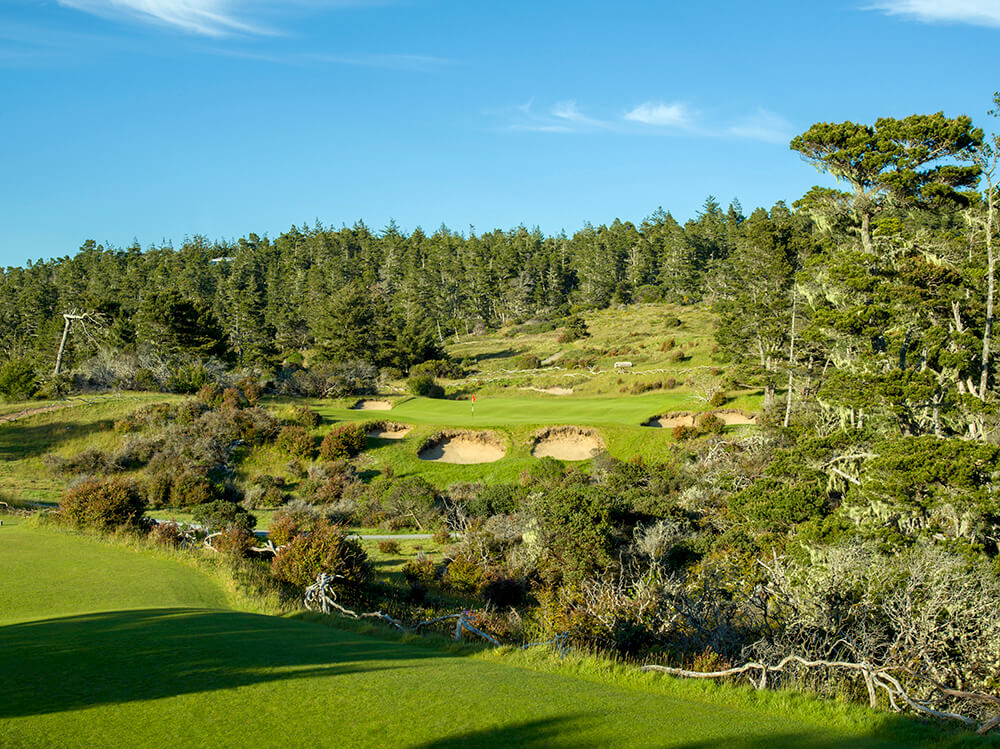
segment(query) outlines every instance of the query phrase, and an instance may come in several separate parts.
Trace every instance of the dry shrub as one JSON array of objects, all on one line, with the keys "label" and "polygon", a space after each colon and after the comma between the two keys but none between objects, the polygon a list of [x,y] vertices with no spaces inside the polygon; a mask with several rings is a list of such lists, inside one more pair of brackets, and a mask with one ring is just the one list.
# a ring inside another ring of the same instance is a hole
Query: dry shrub
[{"label": "dry shrub", "polygon": [[207,383],[198,390],[195,396],[196,399],[212,407],[217,407],[221,401],[222,397],[222,391],[219,386],[213,383]]},{"label": "dry shrub", "polygon": [[59,475],[98,475],[111,472],[113,467],[104,452],[94,448],[88,448],[70,457],[66,458],[53,454],[46,454],[43,458],[44,465],[51,471]]},{"label": "dry shrub", "polygon": [[169,548],[176,548],[180,547],[184,539],[184,535],[177,522],[162,522],[154,524],[151,529],[148,537],[151,542],[158,546]]},{"label": "dry shrub", "polygon": [[708,401],[709,407],[716,408],[720,407],[726,402],[727,398],[725,391],[719,390],[712,394]]},{"label": "dry shrub", "polygon": [[698,427],[686,425],[676,425],[672,431],[672,435],[675,440],[682,441],[697,437],[699,433]]},{"label": "dry shrub", "polygon": [[104,481],[95,479],[85,481],[68,490],[64,495],[59,506],[60,517],[75,525],[108,530],[123,527],[140,528],[144,523],[145,500],[137,487],[131,480],[118,478]]},{"label": "dry shrub", "polygon": [[355,456],[364,449],[366,441],[366,431],[360,424],[348,424],[336,427],[327,434],[322,441],[319,452],[321,458],[325,460],[333,460],[339,458],[349,458]]},{"label": "dry shrub", "polygon": [[321,415],[307,405],[303,405],[293,407],[293,411],[292,420],[297,424],[308,429],[316,427],[320,425],[322,421]]},{"label": "dry shrub", "polygon": [[274,508],[280,506],[286,502],[289,497],[281,489],[275,486],[263,487],[265,486],[252,486],[245,494],[242,504],[245,508],[249,510],[265,508]]},{"label": "dry shrub", "polygon": [[432,537],[433,542],[439,545],[447,545],[451,543],[451,535],[449,531],[446,527],[442,527],[435,532]]},{"label": "dry shrub", "polygon": [[432,560],[425,555],[422,554],[415,558],[409,560],[403,565],[402,572],[405,579],[411,584],[430,584],[435,580],[437,573],[437,569]]},{"label": "dry shrub", "polygon": [[709,413],[698,419],[698,425],[702,431],[714,434],[722,434],[725,429],[725,422],[715,414]]},{"label": "dry shrub", "polygon": [[451,589],[459,593],[470,594],[478,593],[485,582],[485,574],[483,568],[474,560],[464,554],[455,557],[448,565],[443,578],[444,583]]},{"label": "dry shrub", "polygon": [[316,518],[311,530],[299,533],[278,549],[271,566],[272,576],[279,580],[302,587],[312,584],[320,572],[335,575],[347,583],[358,584],[365,582],[370,575],[370,564],[366,553],[358,540],[349,537],[345,527],[330,522],[324,518]]},{"label": "dry shrub", "polygon": [[221,410],[230,412],[239,410],[249,405],[242,392],[239,388],[231,387],[225,389],[222,394],[220,406]]},{"label": "dry shrub", "polygon": [[256,545],[256,536],[244,526],[236,525],[224,529],[211,539],[212,546],[217,551],[232,557],[244,558],[250,555],[252,550]]},{"label": "dry shrub", "polygon": [[390,555],[398,555],[402,552],[398,542],[391,540],[383,540],[378,542],[377,547],[380,553]]},{"label": "dry shrub", "polygon": [[303,426],[287,426],[282,428],[277,437],[276,444],[279,449],[294,456],[311,460],[315,452],[315,444],[313,438]]}]

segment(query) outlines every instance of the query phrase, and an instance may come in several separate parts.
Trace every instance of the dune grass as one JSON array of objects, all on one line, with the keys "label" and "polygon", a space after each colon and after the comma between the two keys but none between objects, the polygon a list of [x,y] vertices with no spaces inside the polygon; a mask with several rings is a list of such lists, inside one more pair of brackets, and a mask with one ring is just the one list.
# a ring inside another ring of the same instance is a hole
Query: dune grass
[{"label": "dune grass", "polygon": [[313,623],[314,616],[274,617],[226,608],[227,595],[219,581],[182,562],[24,521],[0,526],[0,576],[4,616],[0,630],[0,745],[7,747],[60,746],[382,746],[429,747],[496,746],[861,747],[983,745],[972,737],[930,729],[903,719],[811,701],[680,682],[619,667],[597,667],[593,659],[571,657],[563,662],[543,651],[493,651],[473,656]]}]

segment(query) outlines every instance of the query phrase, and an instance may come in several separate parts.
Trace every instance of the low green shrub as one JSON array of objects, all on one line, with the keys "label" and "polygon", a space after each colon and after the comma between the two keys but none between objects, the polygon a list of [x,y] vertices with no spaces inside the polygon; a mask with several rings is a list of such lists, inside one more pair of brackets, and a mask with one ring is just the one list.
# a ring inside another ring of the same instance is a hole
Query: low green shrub
[{"label": "low green shrub", "polygon": [[38,379],[33,366],[26,359],[9,359],[0,366],[0,395],[10,400],[24,400],[33,396],[38,389]]},{"label": "low green shrub", "polygon": [[144,525],[145,502],[142,494],[134,482],[120,478],[106,480],[90,479],[67,490],[59,505],[59,514],[65,520],[75,525],[105,530],[111,530],[122,527],[140,528]]},{"label": "low green shrub", "polygon": [[382,540],[377,543],[377,547],[380,553],[390,555],[398,555],[402,552],[398,542],[391,540]]},{"label": "low green shrub", "polygon": [[541,360],[537,355],[531,354],[522,354],[515,359],[514,364],[516,369],[524,370],[533,369],[538,369],[541,365]]},{"label": "low green shrub", "polygon": [[480,565],[466,555],[459,555],[448,564],[443,580],[447,587],[459,593],[468,594],[478,593],[484,583],[484,571]]},{"label": "low green shrub", "polygon": [[238,527],[251,531],[255,528],[257,520],[255,516],[251,514],[238,504],[225,500],[215,500],[193,507],[193,521],[203,526],[212,532],[219,531],[229,528]]},{"label": "low green shrub", "polygon": [[370,577],[371,567],[366,553],[358,540],[349,537],[345,527],[328,522],[325,518],[317,518],[311,530],[296,535],[278,549],[271,566],[272,575],[278,580],[302,587],[312,584],[321,572],[339,576],[343,582],[350,584],[361,584]]},{"label": "low green shrub", "polygon": [[277,434],[276,445],[280,450],[294,456],[311,460],[315,452],[315,446],[314,439],[304,427],[298,426],[286,426]]},{"label": "low green shrub", "polygon": [[698,421],[698,425],[702,431],[713,434],[722,434],[725,429],[725,422],[717,415],[710,413],[701,417]]},{"label": "low green shrub", "polygon": [[434,532],[432,539],[433,542],[439,545],[446,545],[450,544],[452,540],[451,535],[447,527],[443,527]]},{"label": "low green shrub", "polygon": [[434,398],[443,398],[445,394],[444,388],[437,383],[432,375],[425,375],[411,376],[407,382],[409,391],[414,395],[423,397]]},{"label": "low green shrub", "polygon": [[319,449],[319,456],[324,460],[335,460],[341,458],[350,458],[361,452],[365,448],[367,434],[363,426],[359,424],[346,424],[334,428],[324,436]]},{"label": "low green shrub", "polygon": [[292,418],[296,424],[309,429],[319,426],[322,421],[321,415],[307,405],[294,406]]},{"label": "low green shrub", "polygon": [[402,569],[402,573],[404,577],[411,585],[416,584],[421,584],[426,585],[431,583],[435,580],[437,573],[437,569],[432,560],[424,555],[419,555],[418,557],[408,560],[404,565]]},{"label": "low green shrub", "polygon": [[222,528],[211,541],[213,547],[219,552],[231,557],[242,558],[248,557],[257,542],[253,533],[245,527],[238,525]]}]

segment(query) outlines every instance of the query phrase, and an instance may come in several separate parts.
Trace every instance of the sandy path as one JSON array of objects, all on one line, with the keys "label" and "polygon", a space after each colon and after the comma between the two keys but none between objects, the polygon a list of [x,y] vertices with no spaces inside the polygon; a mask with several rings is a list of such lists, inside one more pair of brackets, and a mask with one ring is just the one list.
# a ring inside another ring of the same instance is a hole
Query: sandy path
[{"label": "sandy path", "polygon": [[10,422],[40,414],[52,412],[70,407],[73,403],[63,403],[26,410],[6,415],[0,416],[0,423],[5,423]]}]

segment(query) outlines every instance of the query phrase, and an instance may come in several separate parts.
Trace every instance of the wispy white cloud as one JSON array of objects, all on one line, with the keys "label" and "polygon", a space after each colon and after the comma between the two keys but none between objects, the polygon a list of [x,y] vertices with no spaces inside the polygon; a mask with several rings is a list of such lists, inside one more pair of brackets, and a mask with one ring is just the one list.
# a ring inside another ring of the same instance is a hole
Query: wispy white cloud
[{"label": "wispy white cloud", "polygon": [[511,118],[507,128],[511,130],[533,132],[566,133],[605,130],[613,128],[613,122],[592,117],[584,113],[573,99],[557,102],[547,110],[539,111],[534,110],[534,102],[531,100],[508,110],[507,114]]},{"label": "wispy white cloud", "polygon": [[743,138],[774,143],[787,143],[794,135],[793,127],[785,118],[764,109],[758,109],[756,112],[741,118],[728,128],[729,134]]},{"label": "wispy white cloud", "polygon": [[271,33],[267,29],[241,19],[239,15],[243,9],[241,3],[230,0],[59,0],[60,5],[107,18],[121,18],[165,25],[190,33],[214,37],[225,36],[235,33],[252,34]]},{"label": "wispy white cloud", "polygon": [[1000,27],[1000,0],[882,0],[868,6],[867,10],[878,10],[890,15],[897,15],[928,23],[941,22],[949,22],[994,27]]},{"label": "wispy white cloud", "polygon": [[156,24],[193,34],[212,37],[223,37],[235,34],[252,35],[265,35],[278,33],[274,27],[250,19],[258,15],[273,17],[277,13],[294,8],[318,9],[325,7],[341,7],[383,4],[389,0],[57,0],[60,5],[109,19],[134,21]]},{"label": "wispy white cloud", "polygon": [[739,138],[772,143],[788,142],[793,133],[793,126],[781,116],[764,109],[759,109],[728,122],[713,120],[684,102],[647,101],[613,118],[600,118],[588,114],[573,100],[560,101],[546,109],[536,110],[533,99],[525,103],[502,111],[508,120],[506,129],[516,131],[550,133],[596,133],[639,134],[718,138]]},{"label": "wispy white cloud", "polygon": [[454,61],[445,58],[432,56],[411,54],[374,54],[339,55],[319,54],[306,55],[305,59],[320,62],[365,67],[370,67],[396,69],[427,69],[450,64]]},{"label": "wispy white cloud", "polygon": [[690,129],[693,124],[693,115],[685,104],[678,102],[668,104],[661,102],[646,102],[636,107],[624,115],[625,120],[652,126]]}]

